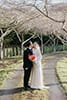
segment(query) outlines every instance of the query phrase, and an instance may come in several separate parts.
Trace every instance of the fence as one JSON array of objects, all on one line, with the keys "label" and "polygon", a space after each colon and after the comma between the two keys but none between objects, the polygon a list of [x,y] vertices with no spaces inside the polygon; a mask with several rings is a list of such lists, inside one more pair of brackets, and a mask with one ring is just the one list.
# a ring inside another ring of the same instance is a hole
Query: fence
[{"label": "fence", "polygon": [[18,56],[22,55],[22,53],[21,48],[17,46],[17,47],[4,48],[3,47],[4,58],[10,58],[14,56]]},{"label": "fence", "polygon": [[[18,56],[22,56],[22,51],[21,47],[17,47],[19,46],[15,47],[5,48],[3,48],[4,58],[9,58]],[[49,53],[53,52],[62,51],[67,50],[67,46],[62,45],[58,45],[53,48],[52,46],[44,46],[43,51],[43,53]],[[54,50],[55,50],[56,51],[54,51]]]}]

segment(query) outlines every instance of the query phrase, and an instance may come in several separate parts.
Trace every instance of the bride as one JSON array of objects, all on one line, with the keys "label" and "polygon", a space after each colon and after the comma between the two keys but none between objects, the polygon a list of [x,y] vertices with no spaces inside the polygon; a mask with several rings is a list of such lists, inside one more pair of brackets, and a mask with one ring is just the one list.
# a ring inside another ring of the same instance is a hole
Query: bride
[{"label": "bride", "polygon": [[43,89],[44,87],[43,83],[43,79],[42,66],[41,62],[42,58],[42,57],[41,53],[40,48],[37,42],[34,42],[33,46],[34,46],[33,52],[35,56],[36,55],[37,58],[35,62],[33,62],[33,66],[31,76],[31,88],[36,89]]}]

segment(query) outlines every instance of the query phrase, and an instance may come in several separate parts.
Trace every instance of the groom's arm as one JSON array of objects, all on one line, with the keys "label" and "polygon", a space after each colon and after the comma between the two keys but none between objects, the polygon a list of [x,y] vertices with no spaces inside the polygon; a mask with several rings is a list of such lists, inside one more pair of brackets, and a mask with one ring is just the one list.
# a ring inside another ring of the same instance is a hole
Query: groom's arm
[{"label": "groom's arm", "polygon": [[25,50],[23,54],[23,68],[25,69],[26,68],[27,56],[27,50]]}]

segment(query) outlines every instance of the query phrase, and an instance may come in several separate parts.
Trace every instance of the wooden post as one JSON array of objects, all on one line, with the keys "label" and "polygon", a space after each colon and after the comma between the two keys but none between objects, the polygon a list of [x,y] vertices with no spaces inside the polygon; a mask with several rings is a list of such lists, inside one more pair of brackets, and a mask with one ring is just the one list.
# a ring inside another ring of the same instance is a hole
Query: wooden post
[{"label": "wooden post", "polygon": [[41,32],[41,51],[43,55],[43,37]]},{"label": "wooden post", "polygon": [[3,37],[2,40],[0,42],[0,47],[1,45],[0,50],[0,55],[2,60],[3,58]]},{"label": "wooden post", "polygon": [[64,47],[65,47],[63,43],[63,50],[64,52]]},{"label": "wooden post", "polygon": [[53,43],[55,44],[53,44],[54,50],[54,54],[56,52],[55,43],[55,38]]},{"label": "wooden post", "polygon": [[[4,56],[3,51],[3,38],[4,40],[3,36],[0,41],[0,56],[2,60]],[[1,35],[3,35],[3,31],[4,30],[0,29],[1,33]]]}]

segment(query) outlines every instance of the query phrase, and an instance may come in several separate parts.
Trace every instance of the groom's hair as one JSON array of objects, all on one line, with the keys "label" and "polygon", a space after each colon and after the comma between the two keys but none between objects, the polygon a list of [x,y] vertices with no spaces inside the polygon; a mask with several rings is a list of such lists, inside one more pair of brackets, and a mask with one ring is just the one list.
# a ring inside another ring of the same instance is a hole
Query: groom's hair
[{"label": "groom's hair", "polygon": [[31,45],[32,41],[29,41],[25,44],[27,48],[28,47]]}]

